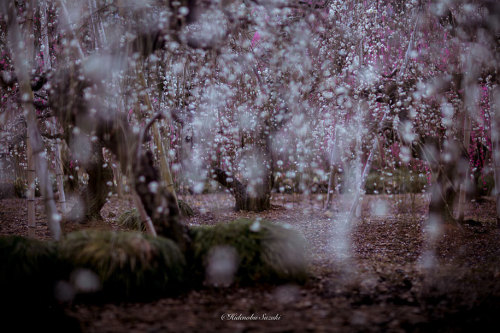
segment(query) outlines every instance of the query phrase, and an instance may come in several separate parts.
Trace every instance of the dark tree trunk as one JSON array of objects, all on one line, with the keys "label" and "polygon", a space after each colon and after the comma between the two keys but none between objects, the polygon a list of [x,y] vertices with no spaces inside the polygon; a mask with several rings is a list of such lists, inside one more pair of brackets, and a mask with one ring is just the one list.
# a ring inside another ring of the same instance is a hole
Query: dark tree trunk
[{"label": "dark tree trunk", "polygon": [[456,221],[453,215],[453,207],[456,195],[456,193],[450,181],[450,176],[454,176],[453,168],[448,169],[449,172],[442,171],[449,165],[440,165],[441,170],[437,170],[437,176],[435,182],[431,188],[431,200],[429,206],[429,218],[438,217],[441,222],[448,223]]},{"label": "dark tree trunk", "polygon": [[69,214],[71,220],[83,223],[87,221],[98,219],[102,219],[100,212],[103,206],[105,205],[108,194],[111,189],[107,184],[108,182],[113,180],[113,174],[111,168],[103,166],[105,163],[102,153],[102,146],[98,143],[94,143],[92,150],[92,156],[89,162],[83,167],[88,175],[88,184],[81,193],[82,201],[81,206],[75,206]]},{"label": "dark tree trunk", "polygon": [[255,187],[253,191],[249,191],[248,186],[243,184],[238,180],[229,175],[223,170],[217,167],[214,171],[214,179],[229,190],[235,199],[235,210],[243,210],[260,212],[270,208],[271,186],[271,173],[269,172],[262,181],[262,183]]},{"label": "dark tree trunk", "polygon": [[447,221],[454,221],[453,214],[453,204],[454,196],[452,184],[449,177],[454,175],[455,170],[455,166],[454,162],[446,163],[442,160],[441,148],[442,144],[439,137],[431,136],[427,137],[420,137],[418,143],[412,145],[412,155],[426,161],[431,169],[432,175],[434,175],[433,183],[430,188],[430,192],[431,196],[429,206],[429,220],[434,219],[439,219],[436,221],[432,221],[441,224]]},{"label": "dark tree trunk", "polygon": [[83,194],[85,211],[85,219],[91,220],[92,219],[101,219],[100,211],[106,202],[107,195],[111,189],[107,184],[108,182],[113,180],[113,174],[111,168],[107,167],[103,167],[104,161],[101,151],[96,152],[96,162],[91,164],[86,171],[89,177],[87,188]]}]

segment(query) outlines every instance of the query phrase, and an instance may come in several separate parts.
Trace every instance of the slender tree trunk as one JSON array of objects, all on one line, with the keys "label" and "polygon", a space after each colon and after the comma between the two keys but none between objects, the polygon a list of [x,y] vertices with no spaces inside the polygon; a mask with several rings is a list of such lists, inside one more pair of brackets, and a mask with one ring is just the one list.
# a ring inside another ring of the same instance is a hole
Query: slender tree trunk
[{"label": "slender tree trunk", "polygon": [[[59,202],[62,212],[65,213],[67,209],[66,204],[66,199],[64,187],[64,171],[62,163],[61,152],[61,148],[59,142],[56,142],[55,147],[56,151],[55,152],[55,164],[56,178],[59,196]],[[57,123],[56,119],[53,119],[54,125]]]},{"label": "slender tree trunk", "polygon": [[42,47],[43,61],[44,71],[47,71],[51,69],[50,49],[49,47],[47,19],[47,5],[46,0],[40,0],[40,19],[41,31]]},{"label": "slender tree trunk", "polygon": [[[469,169],[468,164],[466,170],[459,170],[460,174],[464,175],[463,182],[460,186],[459,200],[458,209],[458,222],[464,222],[464,216],[466,200],[466,188],[469,181]],[[464,133],[463,142],[465,153],[467,155],[470,143],[471,127],[471,122],[469,117],[465,113],[464,118]]]},{"label": "slender tree trunk", "polygon": [[[364,168],[362,171],[360,181],[358,185],[355,189],[355,193],[354,198],[349,211],[349,221],[356,216],[360,216],[361,210],[359,203],[361,196],[363,190],[365,186],[369,171],[370,171],[372,162],[374,155],[377,150],[379,139],[375,138],[368,157]],[[383,124],[387,116],[387,112],[385,112],[379,124]]]},{"label": "slender tree trunk", "polygon": [[98,37],[98,33],[96,30],[95,17],[93,4],[91,0],[88,0],[88,4],[89,16],[91,25],[91,31],[93,38],[94,43],[94,47],[97,51],[99,48]]},{"label": "slender tree trunk", "polygon": [[493,151],[492,155],[494,172],[495,188],[496,209],[496,213],[497,225],[500,229],[500,121],[500,115],[494,113],[494,117],[492,117],[491,127],[492,145]]},{"label": "slender tree trunk", "polygon": [[157,154],[159,161],[161,177],[163,182],[165,182],[165,186],[168,192],[171,193],[178,207],[178,202],[175,190],[173,179],[167,158],[167,153],[164,148],[163,141],[157,123],[155,123],[152,128],[155,145],[157,150]]},{"label": "slender tree trunk", "polygon": [[[31,132],[29,126],[31,125],[27,121],[27,134],[26,138],[27,152],[27,164],[28,168],[27,173],[27,184],[28,188],[27,193],[28,226],[28,237],[35,237],[36,219],[36,211],[35,198],[36,186],[35,182],[36,176],[36,169],[33,151],[32,142],[33,138],[30,137]],[[33,61],[34,40],[30,36],[32,29],[33,31],[32,20],[27,25],[28,36],[27,41],[27,55],[26,60],[30,67]],[[29,94],[27,96],[32,96],[31,88],[25,87],[22,91],[20,86],[21,94]],[[32,19],[34,11],[33,4],[31,1],[28,8],[29,16]],[[29,114],[31,110],[27,110]],[[30,118],[30,113],[27,118]]]},{"label": "slender tree trunk", "polygon": [[[42,154],[44,150],[42,138],[37,126],[37,119],[35,110],[33,104],[33,93],[31,87],[30,69],[29,67],[30,59],[23,58],[26,53],[20,41],[24,40],[28,48],[33,48],[32,40],[24,38],[18,25],[16,11],[14,2],[10,2],[3,6],[8,6],[3,8],[7,14],[8,34],[10,45],[15,55],[14,59],[15,70],[19,85],[19,90],[22,100],[26,116],[27,126],[27,135],[32,157],[36,165],[40,187],[45,204],[45,210],[47,217],[49,229],[54,239],[58,240],[61,235],[60,221],[61,217],[58,212],[54,200],[53,193],[47,166],[47,162]],[[32,33],[29,24],[28,26],[27,36]],[[28,50],[28,57],[30,53]]]},{"label": "slender tree trunk", "polygon": [[145,226],[148,233],[153,236],[157,236],[157,234],[153,224],[151,220],[147,214],[142,203],[140,199],[135,191],[134,192],[133,196],[135,205],[137,208],[141,221]]},{"label": "slender tree trunk", "polygon": [[359,217],[361,212],[360,210],[360,206],[359,202],[361,198],[362,193],[365,186],[367,177],[370,170],[373,157],[378,141],[376,141],[370,152],[365,165],[362,172],[360,181],[359,185],[356,189],[355,195],[349,212],[349,221],[356,216]]},{"label": "slender tree trunk", "polygon": [[117,194],[119,198],[123,198],[124,194],[123,193],[123,176],[121,171],[120,170],[119,166],[118,166],[114,163],[113,162],[112,169],[113,173],[113,177],[116,183],[116,188]]},{"label": "slender tree trunk", "polygon": [[35,188],[36,184],[35,183],[36,173],[33,152],[30,135],[30,132],[27,128],[27,135],[26,139],[27,151],[26,149],[27,157],[27,167],[28,165],[27,174],[27,191],[26,195],[27,199],[28,226],[28,237],[34,237],[35,235],[36,222],[35,217]]},{"label": "slender tree trunk", "polygon": [[[51,70],[50,48],[48,36],[47,8],[47,4],[46,0],[40,0],[40,17],[42,48],[43,62],[43,66],[45,73]],[[59,196],[59,201],[62,213],[66,212],[66,203],[64,187],[64,175],[62,162],[61,155],[61,149],[60,144],[58,140],[56,140],[55,145],[55,168],[56,178]],[[54,117],[53,122],[53,129],[52,133],[53,135],[57,133],[57,121]]]},{"label": "slender tree trunk", "polygon": [[333,162],[330,165],[330,170],[328,186],[327,195],[325,206],[325,209],[330,209],[331,205],[332,198],[334,190],[335,182],[336,170],[336,166]]},{"label": "slender tree trunk", "polygon": [[[154,142],[159,162],[161,179],[164,183],[166,189],[172,196],[178,208],[178,202],[176,194],[172,176],[167,157],[167,153],[164,148],[162,138],[157,123],[155,122],[152,127]],[[137,69],[137,74],[141,85],[146,92],[147,84],[142,70],[138,64]],[[148,108],[153,113],[153,108],[148,92],[145,96],[145,101]]]},{"label": "slender tree trunk", "polygon": [[335,136],[333,140],[334,146],[331,151],[330,158],[330,170],[328,186],[327,195],[325,206],[324,208],[326,209],[330,209],[335,183],[336,170],[337,170],[336,162],[338,161],[337,146],[337,141]]}]

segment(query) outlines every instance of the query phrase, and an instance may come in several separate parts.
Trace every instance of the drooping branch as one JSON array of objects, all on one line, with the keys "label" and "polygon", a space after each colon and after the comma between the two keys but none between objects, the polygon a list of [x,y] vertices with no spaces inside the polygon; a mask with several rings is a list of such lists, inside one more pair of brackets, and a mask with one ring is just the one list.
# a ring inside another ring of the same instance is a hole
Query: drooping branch
[{"label": "drooping branch", "polygon": [[233,193],[244,193],[246,190],[246,186],[241,183],[238,179],[234,178],[234,176],[230,176],[227,172],[219,168],[215,168],[213,171],[214,179],[223,186],[230,190]]}]

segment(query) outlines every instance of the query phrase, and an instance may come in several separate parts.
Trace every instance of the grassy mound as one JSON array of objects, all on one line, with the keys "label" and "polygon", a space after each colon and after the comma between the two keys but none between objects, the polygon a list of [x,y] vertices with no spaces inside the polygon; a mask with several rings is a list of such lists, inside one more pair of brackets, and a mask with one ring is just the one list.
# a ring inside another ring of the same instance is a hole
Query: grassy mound
[{"label": "grassy mound", "polygon": [[291,282],[304,282],[307,277],[307,263],[304,239],[294,230],[265,221],[245,219],[240,219],[230,223],[213,226],[204,226],[191,228],[190,232],[193,240],[192,251],[195,276],[199,279],[203,279],[210,284],[229,284],[233,282],[246,284],[252,282],[266,282],[270,283]]},{"label": "grassy mound", "polygon": [[0,292],[7,305],[10,300],[19,299],[19,305],[32,298],[65,301],[82,292],[116,300],[149,298],[177,292],[190,282],[197,284],[203,281],[210,285],[220,285],[260,283],[304,282],[307,276],[307,263],[304,239],[296,231],[265,221],[241,219],[227,224],[191,228],[192,246],[186,255],[189,261],[191,271],[187,270],[185,257],[175,243],[163,237],[154,237],[138,232],[120,232],[89,230],[74,232],[65,236],[59,243],[35,240],[17,236],[0,237]]},{"label": "grassy mound", "polygon": [[43,241],[16,236],[5,236],[0,238],[0,293],[4,299],[17,298],[26,296],[33,297],[49,297],[52,295],[53,285],[57,279],[64,277],[64,267],[59,260],[56,243]]},{"label": "grassy mound", "polygon": [[117,223],[121,226],[127,229],[132,230],[145,231],[145,226],[141,221],[140,216],[136,208],[133,208],[133,209],[126,211],[119,216],[117,220]]},{"label": "grassy mound", "polygon": [[146,297],[168,293],[176,291],[182,281],[185,267],[185,258],[174,242],[161,237],[152,237],[136,232],[82,231],[78,231],[67,235],[60,243],[60,254],[66,261],[71,263],[75,269],[81,268],[90,270],[96,274],[99,279],[104,294],[117,298],[140,297]]}]

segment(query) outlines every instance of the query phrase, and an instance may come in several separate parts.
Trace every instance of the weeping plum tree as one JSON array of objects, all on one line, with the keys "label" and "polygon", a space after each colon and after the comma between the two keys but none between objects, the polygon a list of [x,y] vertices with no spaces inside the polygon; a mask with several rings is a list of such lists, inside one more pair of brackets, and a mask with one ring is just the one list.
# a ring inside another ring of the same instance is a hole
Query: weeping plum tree
[{"label": "weeping plum tree", "polygon": [[[411,1],[303,1],[286,3],[282,1],[190,1],[110,2],[46,1],[49,41],[33,41],[36,49],[43,47],[51,61],[52,68],[44,71],[35,64],[24,75],[17,74],[15,43],[1,49],[7,54],[2,81],[19,100],[21,86],[31,88],[37,99],[27,100],[37,108],[40,128],[46,118],[55,118],[64,130],[62,137],[89,175],[89,186],[83,200],[91,216],[104,203],[109,189],[104,186],[111,175],[103,171],[102,146],[113,154],[124,175],[130,175],[133,187],[159,234],[169,236],[181,244],[190,242],[185,229],[179,220],[173,181],[189,181],[195,192],[202,192],[207,182],[216,180],[233,194],[237,209],[260,211],[269,208],[273,184],[290,180],[295,190],[310,193],[308,185],[328,181],[328,167],[336,163],[344,178],[344,191],[362,194],[364,176],[375,162],[387,173],[410,165],[415,146],[421,146],[426,154],[415,173],[425,175],[430,170],[435,175],[430,210],[446,220],[453,216],[453,199],[465,170],[469,167],[470,147],[466,146],[467,119],[471,120],[473,134],[481,126],[486,137],[491,118],[493,146],[498,145],[496,103],[490,102],[483,118],[477,116],[478,89],[486,89],[492,102],[497,100],[498,28],[494,23],[498,16],[498,5],[492,1],[469,4],[466,0],[448,3]],[[3,25],[10,39],[16,40],[15,23],[38,36],[42,26],[28,27],[27,2],[2,3]],[[162,137],[172,144],[156,158],[146,147],[163,147]],[[160,176],[155,165],[170,167],[172,177]],[[152,146],[149,132],[152,128],[155,140]],[[157,122],[164,117],[168,127]]]},{"label": "weeping plum tree", "polygon": [[[229,37],[241,37],[242,27],[249,23],[244,17],[251,9],[239,11],[237,3],[231,4],[233,10],[229,11],[220,4],[203,5],[195,1],[165,5],[159,2],[154,4],[153,8],[162,10],[156,13],[151,7],[139,4],[130,7],[108,6],[96,17],[93,1],[88,4],[61,1],[49,3],[48,14],[51,25],[49,33],[57,36],[49,41],[48,52],[52,61],[52,69],[45,73],[39,68],[27,69],[14,75],[3,73],[3,83],[19,90],[22,95],[29,94],[27,90],[23,92],[21,88],[31,89],[41,100],[45,114],[42,119],[54,117],[64,130],[63,137],[72,153],[89,174],[89,187],[84,197],[85,217],[98,213],[104,201],[103,185],[110,176],[102,171],[102,146],[115,155],[124,173],[132,176],[135,190],[159,234],[172,238],[184,249],[190,241],[185,228],[180,222],[175,197],[165,188],[154,165],[152,155],[143,145],[149,140],[149,131],[156,121],[168,114],[164,105],[142,106],[138,95],[144,91],[146,83],[141,81],[142,89],[138,89],[131,77],[139,57],[148,59],[147,66],[155,67],[159,56],[164,56],[165,50],[174,53],[180,49],[207,54],[222,48]],[[25,65],[18,49],[20,38],[16,31],[18,24],[27,29],[24,23],[31,20],[25,10],[34,8],[34,2],[2,2],[2,18],[6,23],[6,31],[12,42],[9,51],[14,66],[7,66],[6,70],[20,68],[15,66],[16,60]],[[269,208],[270,172],[265,171],[257,186],[248,186],[247,195],[264,193],[264,198],[257,203],[245,198],[246,206],[258,209]],[[134,109],[137,103],[145,121],[141,126],[129,124],[129,108]],[[238,70],[241,76],[252,74],[254,81],[260,81],[262,90],[266,89],[266,82],[260,78],[256,64],[249,64],[249,70]],[[270,159],[268,140],[254,144],[255,150],[264,161]],[[270,134],[270,115],[263,115],[264,125],[259,124],[260,139]],[[125,36],[105,45],[106,33]],[[212,14],[216,15],[223,28],[215,27],[211,19]],[[23,102],[32,108],[39,103],[33,99],[27,99]],[[61,217],[48,207],[49,219],[57,219]],[[42,168],[42,177],[45,185],[48,173]],[[266,95],[259,94],[252,99],[264,100]],[[115,24],[116,32],[109,29],[110,22]],[[36,124],[31,120],[29,128],[36,128]],[[47,199],[51,198],[50,192],[43,192]],[[83,29],[76,29],[76,23],[82,24]],[[75,15],[85,12],[89,13],[82,17]],[[108,25],[101,23],[104,16]],[[158,24],[153,26],[149,24],[152,20]],[[34,46],[40,46],[38,39]],[[270,97],[270,89],[265,93]],[[34,31],[41,28],[34,26]]]},{"label": "weeping plum tree", "polygon": [[[476,147],[471,147],[471,122],[477,134],[490,126],[489,113],[495,114],[495,110],[486,110],[487,106],[482,102],[483,94],[498,84],[497,72],[498,68],[498,28],[495,23],[500,18],[500,6],[495,2],[487,1],[466,6],[464,0],[440,7],[438,3],[433,4],[427,8],[430,14],[427,21],[438,28],[433,32],[443,36],[446,47],[443,57],[434,63],[440,64],[433,77],[429,78],[427,84],[433,93],[433,104],[439,108],[436,117],[440,123],[434,136],[433,144],[422,142],[424,154],[436,175],[434,184],[431,190],[431,200],[429,210],[430,220],[437,219],[441,221],[464,220],[463,207],[465,203],[465,185],[470,183],[468,177]],[[438,43],[437,39],[430,39],[427,48],[432,49]],[[453,210],[458,204],[458,211],[455,215]],[[489,139],[486,135],[484,138],[485,144]],[[427,62],[431,58],[428,51]],[[492,128],[493,136],[497,130]],[[423,96],[430,94],[423,91]],[[475,165],[475,169],[483,166]],[[429,129],[425,135],[429,136]]]}]

